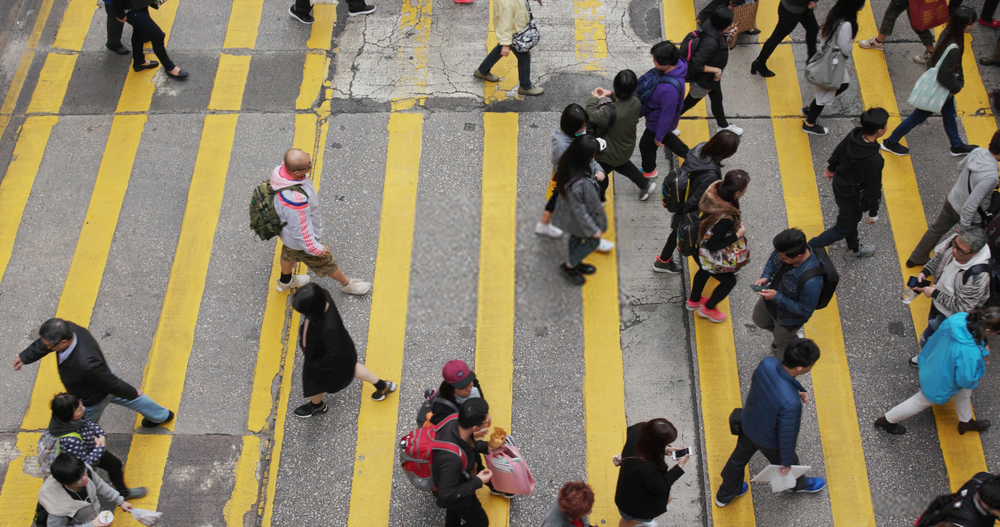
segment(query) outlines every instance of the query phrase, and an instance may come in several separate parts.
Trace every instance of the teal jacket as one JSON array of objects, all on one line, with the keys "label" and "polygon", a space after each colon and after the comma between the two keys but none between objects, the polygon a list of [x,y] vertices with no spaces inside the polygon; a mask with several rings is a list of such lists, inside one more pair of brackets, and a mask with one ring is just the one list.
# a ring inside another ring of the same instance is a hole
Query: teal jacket
[{"label": "teal jacket", "polygon": [[939,405],[946,403],[961,389],[972,389],[976,387],[985,370],[984,356],[990,354],[982,342],[976,342],[966,326],[968,313],[958,313],[946,319],[923,347],[919,357],[919,377],[921,390],[926,398],[932,402]]}]

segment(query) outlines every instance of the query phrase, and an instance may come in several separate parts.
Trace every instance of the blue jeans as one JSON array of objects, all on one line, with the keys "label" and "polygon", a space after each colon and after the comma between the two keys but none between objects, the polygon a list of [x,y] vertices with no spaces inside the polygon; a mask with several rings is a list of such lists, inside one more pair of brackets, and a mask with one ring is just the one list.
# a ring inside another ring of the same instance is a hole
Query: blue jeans
[{"label": "blue jeans", "polygon": [[110,402],[133,410],[154,422],[159,423],[166,421],[169,416],[169,410],[160,405],[144,394],[132,400],[127,400],[110,394],[96,405],[85,408],[85,418],[95,423],[99,421],[106,407]]},{"label": "blue jeans", "polygon": [[[520,87],[524,89],[530,89],[532,85],[530,78],[530,51],[525,53],[517,52],[512,46],[509,51],[514,54],[517,59],[519,80]],[[502,46],[498,44],[487,56],[479,66],[478,71],[484,75],[488,74],[494,65],[499,61],[502,56],[501,54]]]},{"label": "blue jeans", "polygon": [[597,249],[600,244],[600,240],[595,238],[581,238],[570,234],[568,244],[568,261],[567,265],[570,267],[575,267],[581,263],[587,256]]},{"label": "blue jeans", "polygon": [[926,327],[919,340],[919,346],[922,348],[931,337],[937,330],[942,323],[948,318],[942,313],[932,304],[928,317],[928,326]]},{"label": "blue jeans", "polygon": [[[946,100],[941,110],[944,128],[952,148],[960,146],[964,144],[959,134],[956,118],[957,114],[953,95],[949,96]],[[932,114],[932,112],[920,109],[915,109],[901,124],[894,129],[892,133],[886,140],[890,143],[897,143],[911,130],[928,119]]]}]

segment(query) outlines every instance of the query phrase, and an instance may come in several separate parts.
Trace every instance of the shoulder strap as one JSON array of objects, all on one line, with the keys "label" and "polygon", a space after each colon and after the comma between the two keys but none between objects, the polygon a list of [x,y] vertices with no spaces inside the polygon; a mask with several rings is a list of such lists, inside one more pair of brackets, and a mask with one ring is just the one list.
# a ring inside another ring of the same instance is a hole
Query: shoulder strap
[{"label": "shoulder strap", "polygon": [[432,400],[432,404],[438,402],[440,402],[453,409],[457,412],[459,407],[451,401],[443,397],[437,396]]},{"label": "shoulder strap", "polygon": [[660,82],[665,82],[669,83],[673,86],[679,91],[683,91],[683,85],[675,78],[666,74],[662,74],[660,77]]},{"label": "shoulder strap", "polygon": [[803,274],[799,276],[798,283],[798,288],[800,291],[807,281],[816,276],[825,275],[824,270],[821,265],[817,267],[806,271]]},{"label": "shoulder strap", "polygon": [[939,69],[943,61],[948,54],[954,49],[958,49],[958,45],[953,43],[948,45],[943,53],[941,54],[935,67]]},{"label": "shoulder strap", "polygon": [[468,461],[464,451],[456,444],[446,441],[433,440],[431,446],[432,451],[444,451],[449,452],[460,457],[462,464],[462,471],[465,471]]},{"label": "shoulder strap", "polygon": [[986,272],[987,274],[990,270],[990,265],[987,263],[982,263],[980,264],[974,265],[967,269],[963,273],[963,285],[967,283],[970,278],[978,274]]}]

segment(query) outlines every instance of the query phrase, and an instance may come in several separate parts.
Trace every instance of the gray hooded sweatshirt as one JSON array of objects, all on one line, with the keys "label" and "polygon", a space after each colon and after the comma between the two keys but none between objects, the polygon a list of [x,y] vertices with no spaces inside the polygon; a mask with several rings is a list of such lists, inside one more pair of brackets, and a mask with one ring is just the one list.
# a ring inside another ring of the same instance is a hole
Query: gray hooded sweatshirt
[{"label": "gray hooded sweatshirt", "polygon": [[91,527],[102,509],[102,503],[108,506],[119,506],[124,502],[124,498],[115,489],[94,473],[90,466],[86,466],[89,481],[85,489],[90,502],[74,499],[63,485],[50,476],[44,481],[38,496],[38,500],[49,516],[45,527],[59,527],[74,526]]},{"label": "gray hooded sweatshirt", "polygon": [[[977,211],[978,207],[987,208],[990,202],[991,193],[1000,183],[998,175],[1000,171],[1000,165],[987,148],[980,147],[973,150],[959,165],[960,173],[948,196],[948,202],[960,216],[960,224],[966,227],[980,222],[980,216]],[[969,190],[971,185],[971,194]]]}]

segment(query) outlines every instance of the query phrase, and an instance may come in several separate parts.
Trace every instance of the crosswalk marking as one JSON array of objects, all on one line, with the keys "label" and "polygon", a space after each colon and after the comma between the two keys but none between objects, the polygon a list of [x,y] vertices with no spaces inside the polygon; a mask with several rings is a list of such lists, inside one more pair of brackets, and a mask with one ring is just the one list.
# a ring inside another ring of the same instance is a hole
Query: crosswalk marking
[{"label": "crosswalk marking", "polygon": [[[506,57],[502,57],[493,67],[491,71],[500,78],[500,82],[494,83],[484,81],[484,103],[488,104],[509,99],[507,93],[519,86],[517,64],[517,60],[512,52]],[[490,0],[488,22],[486,46],[483,57],[493,49],[498,43],[496,36],[493,15],[495,7],[494,0]],[[478,67],[479,63],[474,59],[470,62]]]},{"label": "crosswalk marking", "polygon": [[577,61],[583,64],[583,70],[598,72],[603,71],[603,63],[607,55],[607,43],[604,12],[604,3],[600,0],[574,0],[575,51]]},{"label": "crosswalk marking", "polygon": [[[901,284],[913,273],[904,266],[911,248],[915,247],[927,225],[911,159],[884,153],[885,167],[882,173],[892,175],[883,179],[883,190],[901,273]],[[981,442],[978,434],[958,435],[957,430],[957,418],[952,404],[933,407],[940,445],[952,491],[956,490],[977,472],[987,470]],[[883,53],[859,49],[853,56],[863,101],[866,107],[881,106],[893,116],[900,116]],[[919,295],[909,306],[916,334],[920,334],[925,327],[931,303],[925,296]],[[866,5],[858,14],[859,34],[875,32],[875,22],[870,6]],[[973,62],[972,70],[963,69],[969,74],[979,75],[972,54],[969,49],[965,55]],[[901,122],[898,117],[891,117],[888,125],[890,131]],[[885,409],[890,408],[894,401],[886,401]]]},{"label": "crosswalk marking", "polygon": [[[483,386],[489,387],[490,412],[494,427],[501,427],[517,438],[516,431],[511,431],[515,302],[515,248],[517,220],[518,113],[484,113],[483,118],[483,130],[482,208],[480,233],[475,368],[476,374]],[[491,495],[485,485],[478,494],[490,518],[490,525],[505,527],[510,525],[510,500]]]},{"label": "crosswalk marking", "polygon": [[[859,428],[852,383],[844,344],[839,307],[835,298],[827,308],[815,312],[805,326],[806,336],[813,339],[822,351],[821,361],[811,373],[817,416],[823,448],[823,456],[834,524],[846,526],[875,526],[874,512]],[[772,121],[788,225],[803,229],[808,239],[825,231],[812,157],[801,153],[810,151],[810,140],[802,131],[800,118],[772,117]],[[772,56],[771,67],[778,75],[766,80],[772,116],[793,115],[798,112],[800,97],[798,73],[790,46],[779,46]]]},{"label": "crosswalk marking", "polygon": [[32,62],[41,36],[52,10],[53,0],[42,0],[38,7],[35,23],[27,41],[26,50],[22,55],[3,102],[0,106],[0,138],[3,137],[18,100]]}]

